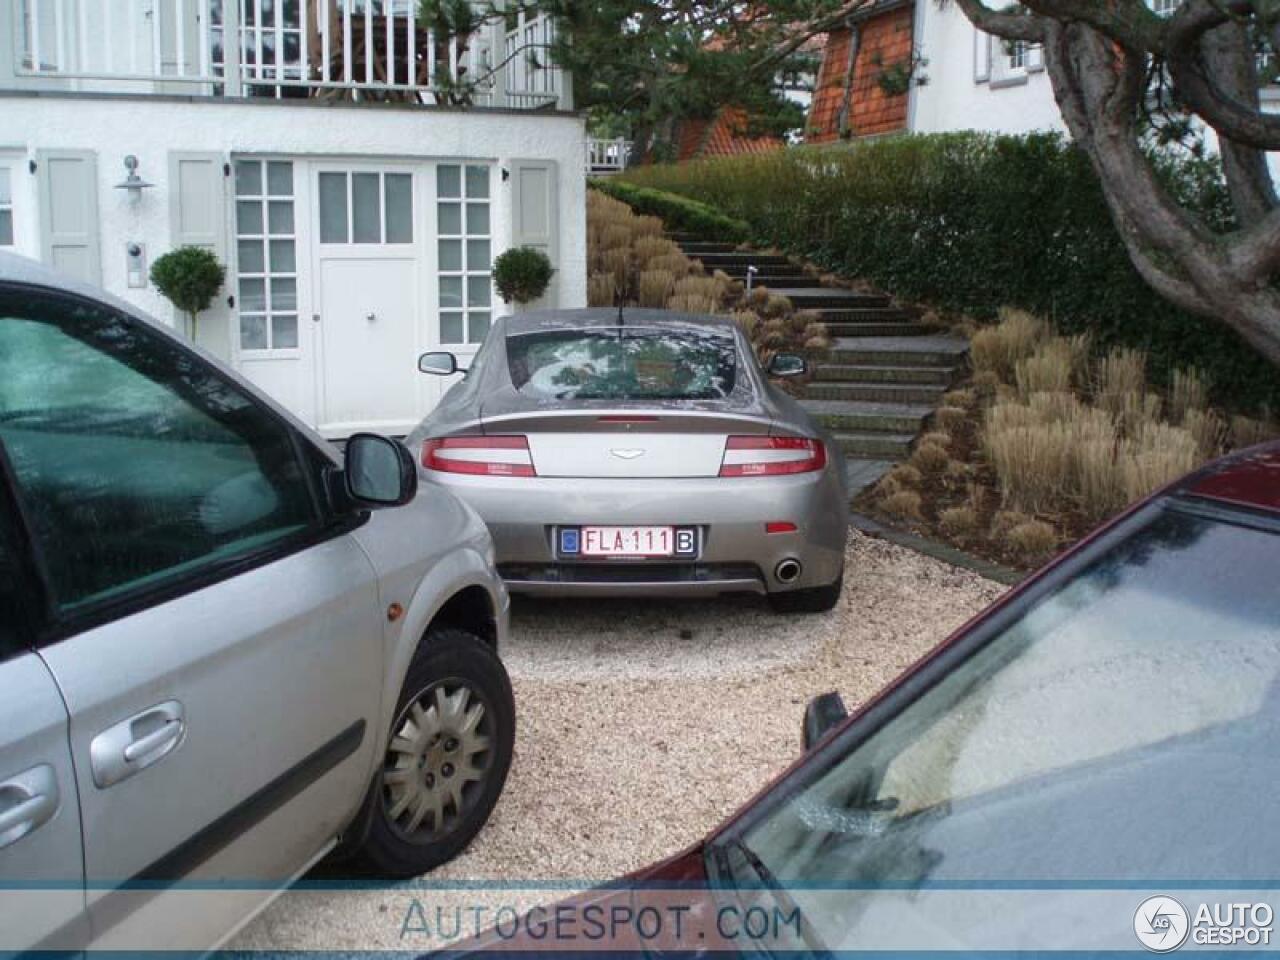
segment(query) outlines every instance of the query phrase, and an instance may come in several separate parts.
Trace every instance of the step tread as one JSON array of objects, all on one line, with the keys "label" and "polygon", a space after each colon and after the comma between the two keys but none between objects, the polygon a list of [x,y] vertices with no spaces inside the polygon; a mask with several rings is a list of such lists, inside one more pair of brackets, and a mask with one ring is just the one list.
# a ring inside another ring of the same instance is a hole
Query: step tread
[{"label": "step tread", "polygon": [[824,286],[815,278],[811,282],[801,274],[790,276],[764,276],[757,274],[753,280],[753,287],[765,287],[774,293],[780,284],[800,284],[798,288],[811,292],[826,291],[832,289]]},{"label": "step tread", "polygon": [[822,320],[826,326],[829,334],[836,338],[859,338],[883,336],[893,336],[906,337],[927,336],[930,332],[927,328],[914,326],[911,322],[892,321],[856,323],[858,324],[842,323],[833,324]]},{"label": "step tread", "polygon": [[[806,385],[806,389],[823,388],[828,390],[875,391],[889,395],[898,394],[925,394],[939,398],[950,388],[942,384],[844,380],[815,380]],[[826,397],[813,397],[804,399],[825,400],[833,399]],[[908,403],[916,403],[924,401],[904,401]]]},{"label": "step tread", "polygon": [[[757,281],[762,276],[772,277],[777,280],[787,281],[806,276],[804,269],[801,265],[787,263],[777,263],[768,265],[770,273],[765,275],[757,271],[756,275]],[[749,263],[728,263],[719,268],[733,274],[738,274],[745,277]]]},{"label": "step tread", "polygon": [[785,256],[777,254],[759,254],[748,251],[725,251],[723,252],[708,252],[699,254],[698,258],[709,260],[713,262],[739,262],[758,266],[779,265],[789,265],[790,261]]},{"label": "step tread", "polygon": [[[816,311],[827,316],[827,322],[832,324],[868,322],[906,321],[917,323],[919,314],[914,311],[897,307],[886,306],[878,307],[829,308]],[[920,324],[926,329],[933,329],[926,325]]]},{"label": "step tread", "polygon": [[958,337],[929,335],[916,337],[892,337],[836,338],[833,343],[833,350],[863,353],[900,353],[945,354],[959,358],[968,352],[968,340]]},{"label": "step tread", "polygon": [[[816,372],[820,377],[822,370],[835,369],[846,371],[868,372],[873,371],[879,372],[888,371],[900,372],[908,374],[935,375],[942,369],[936,366],[916,366],[904,364],[857,364],[824,363],[817,365]],[[846,382],[839,380],[833,380],[832,382]]]},{"label": "step tread", "polygon": [[887,304],[891,301],[887,295],[861,292],[849,290],[844,287],[770,287],[771,292],[792,298],[812,298],[817,297],[848,302],[852,304],[867,303],[873,301]]},{"label": "step tread", "polygon": [[905,432],[888,432],[857,430],[832,431],[831,436],[839,443],[846,443],[855,444],[861,442],[865,442],[869,444],[891,444],[908,447],[915,441],[917,434]]},{"label": "step tread", "polygon": [[869,458],[845,456],[846,474],[848,480],[850,497],[879,481],[886,474],[896,466],[893,461],[876,458]]},{"label": "step tread", "polygon": [[924,419],[933,413],[934,408],[927,404],[911,404],[875,401],[857,401],[814,399],[800,399],[801,406],[812,415],[875,416]]}]

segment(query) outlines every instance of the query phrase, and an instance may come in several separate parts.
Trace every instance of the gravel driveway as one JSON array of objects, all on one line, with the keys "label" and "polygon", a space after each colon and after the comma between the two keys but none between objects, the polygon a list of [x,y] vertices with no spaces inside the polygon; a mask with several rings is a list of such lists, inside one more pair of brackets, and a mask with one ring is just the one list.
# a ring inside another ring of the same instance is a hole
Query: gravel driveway
[{"label": "gravel driveway", "polygon": [[[837,688],[851,707],[873,694],[962,622],[997,598],[1005,587],[916,553],[852,532],[849,547],[845,589],[839,608],[830,615],[786,618],[773,615],[763,600],[517,602],[505,658],[512,676],[518,708],[518,734],[514,762],[506,790],[490,822],[463,856],[430,876],[435,883],[476,880],[593,882],[612,878],[677,851],[697,839],[755,793],[799,754],[803,705],[816,694]],[[271,907],[229,945],[246,949],[340,949],[378,939],[395,949],[399,927],[385,918],[386,904],[366,897],[360,902],[316,895],[300,910],[295,900]]]}]

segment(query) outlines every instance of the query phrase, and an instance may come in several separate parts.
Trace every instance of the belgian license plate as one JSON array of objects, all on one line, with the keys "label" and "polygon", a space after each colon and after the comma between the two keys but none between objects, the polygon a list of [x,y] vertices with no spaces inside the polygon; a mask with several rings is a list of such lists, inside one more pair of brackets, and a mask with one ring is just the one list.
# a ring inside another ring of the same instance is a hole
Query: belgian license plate
[{"label": "belgian license plate", "polygon": [[669,526],[583,526],[571,528],[559,528],[560,554],[587,557],[620,557],[643,558],[696,555],[696,537],[694,529]]},{"label": "belgian license plate", "polygon": [[583,526],[581,530],[581,551],[584,556],[662,557],[674,555],[674,528],[667,526]]}]

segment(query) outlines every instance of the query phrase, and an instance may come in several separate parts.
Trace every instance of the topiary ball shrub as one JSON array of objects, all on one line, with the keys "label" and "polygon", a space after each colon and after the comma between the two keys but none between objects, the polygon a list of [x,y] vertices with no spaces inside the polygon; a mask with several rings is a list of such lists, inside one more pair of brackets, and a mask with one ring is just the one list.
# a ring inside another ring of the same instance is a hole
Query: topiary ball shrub
[{"label": "topiary ball shrub", "polygon": [[195,338],[196,315],[209,307],[225,281],[225,270],[211,250],[187,245],[160,256],[152,265],[150,278],[160,292],[191,320],[191,336]]},{"label": "topiary ball shrub", "polygon": [[547,255],[537,249],[526,247],[508,249],[494,260],[492,274],[498,291],[505,301],[526,304],[538,299],[545,293],[555,271]]}]

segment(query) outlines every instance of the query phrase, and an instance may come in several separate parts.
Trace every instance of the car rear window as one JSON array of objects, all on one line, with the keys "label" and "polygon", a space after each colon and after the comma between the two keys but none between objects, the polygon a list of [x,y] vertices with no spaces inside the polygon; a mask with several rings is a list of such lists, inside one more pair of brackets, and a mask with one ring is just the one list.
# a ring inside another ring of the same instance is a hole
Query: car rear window
[{"label": "car rear window", "polygon": [[508,336],[507,351],[512,383],[522,394],[558,399],[722,399],[734,389],[737,367],[735,338],[727,331],[620,328],[610,329],[538,332]]}]

